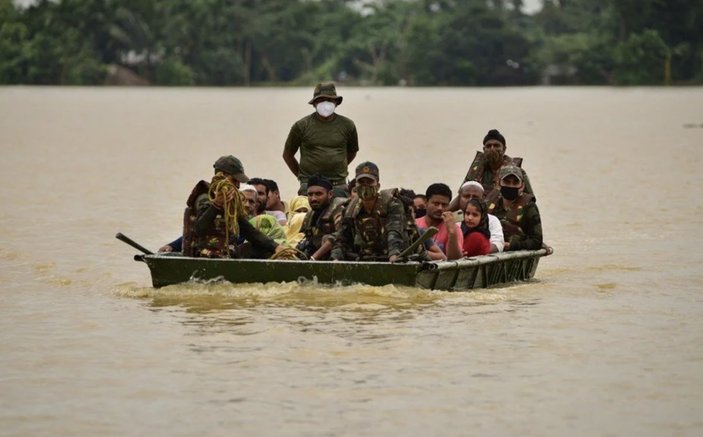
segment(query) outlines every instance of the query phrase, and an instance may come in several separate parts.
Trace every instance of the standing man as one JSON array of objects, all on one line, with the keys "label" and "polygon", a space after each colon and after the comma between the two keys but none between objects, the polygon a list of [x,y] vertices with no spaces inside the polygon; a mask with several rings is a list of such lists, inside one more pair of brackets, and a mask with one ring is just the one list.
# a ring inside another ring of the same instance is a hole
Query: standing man
[{"label": "standing man", "polygon": [[[315,174],[321,175],[332,182],[334,195],[340,197],[349,197],[346,181],[348,173],[348,164],[352,162],[359,149],[357,132],[354,122],[350,119],[334,112],[342,102],[343,98],[337,95],[335,85],[331,83],[319,83],[314,89],[313,98],[308,103],[315,107],[315,112],[295,122],[291,128],[283,152],[283,158],[290,170],[300,182],[300,188],[297,193],[304,196],[307,192],[307,184],[309,177]],[[300,150],[300,162],[294,156]]]},{"label": "standing man", "polygon": [[[454,222],[454,214],[448,209],[452,194],[451,190],[446,184],[440,183],[435,183],[428,187],[425,194],[427,199],[427,211],[426,215],[420,218],[416,219],[416,225],[421,230],[426,230],[431,226],[435,227],[439,230],[433,239],[442,251],[448,260],[455,260],[462,257],[463,235],[459,224]],[[432,259],[442,259],[432,253],[428,253]]]},{"label": "standing man", "polygon": [[408,245],[408,239],[405,233],[406,229],[406,221],[405,208],[402,202],[396,195],[397,190],[387,190],[379,191],[379,169],[374,163],[366,161],[356,167],[356,184],[358,197],[350,201],[346,209],[341,226],[337,234],[330,257],[335,260],[389,261],[394,262],[398,260],[401,253]]},{"label": "standing man", "polygon": [[[506,150],[506,141],[503,135],[497,129],[490,129],[483,140],[483,152],[477,151],[474,159],[464,179],[464,182],[473,180],[481,183],[486,193],[490,193],[494,189],[499,189],[499,173],[501,168],[508,165],[513,165],[521,168],[522,158],[512,158],[505,154]],[[529,179],[525,173],[525,185],[524,192],[533,194]]]}]

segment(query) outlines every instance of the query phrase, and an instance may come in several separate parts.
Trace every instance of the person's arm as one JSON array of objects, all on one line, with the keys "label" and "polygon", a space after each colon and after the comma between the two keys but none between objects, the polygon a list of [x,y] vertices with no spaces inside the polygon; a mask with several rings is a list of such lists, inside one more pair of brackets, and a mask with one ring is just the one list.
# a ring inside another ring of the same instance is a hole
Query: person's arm
[{"label": "person's arm", "polygon": [[521,236],[514,236],[507,247],[512,251],[517,250],[537,250],[542,248],[543,238],[541,219],[537,205],[533,202],[530,202],[526,207],[522,229],[525,235]]},{"label": "person's arm", "polygon": [[299,172],[299,163],[295,156],[301,145],[302,141],[302,135],[297,122],[291,128],[285,144],[283,154],[282,156],[284,161],[293,174],[297,179]]},{"label": "person's arm", "polygon": [[448,239],[446,247],[447,260],[455,260],[462,257],[463,235],[459,226],[454,220],[453,212],[445,211],[442,217],[448,233]]},{"label": "person's arm", "polygon": [[201,237],[206,235],[216,216],[222,212],[222,210],[209,201],[208,193],[204,193],[197,197],[195,204],[197,215],[197,219],[193,229],[196,235]]},{"label": "person's arm", "polygon": [[160,253],[166,253],[175,251],[176,252],[180,252],[182,251],[182,247],[183,237],[181,236],[175,240],[170,243],[167,244],[158,249],[159,254]]},{"label": "person's arm", "polygon": [[492,214],[488,214],[488,220],[490,236],[490,253],[503,252],[505,243],[504,240],[504,236],[502,226],[499,219]]},{"label": "person's arm", "polygon": [[389,205],[388,212],[388,219],[386,223],[386,230],[389,260],[391,262],[395,261],[400,253],[406,248],[407,244],[403,237],[403,233],[405,232],[405,220],[406,220],[404,208],[401,201],[398,199],[392,199]]},{"label": "person's arm", "polygon": [[325,239],[322,244],[320,248],[314,252],[314,254],[310,256],[310,259],[314,261],[325,259],[332,249],[333,245],[334,239]]},{"label": "person's arm", "polygon": [[334,239],[332,249],[330,253],[330,259],[335,260],[345,260],[345,251],[349,242],[353,240],[352,230],[353,226],[353,219],[350,217],[344,217],[341,222],[339,230],[334,235]]},{"label": "person's arm", "polygon": [[350,164],[355,158],[359,150],[358,137],[357,131],[355,126],[352,121],[352,127],[347,144],[347,164]]}]

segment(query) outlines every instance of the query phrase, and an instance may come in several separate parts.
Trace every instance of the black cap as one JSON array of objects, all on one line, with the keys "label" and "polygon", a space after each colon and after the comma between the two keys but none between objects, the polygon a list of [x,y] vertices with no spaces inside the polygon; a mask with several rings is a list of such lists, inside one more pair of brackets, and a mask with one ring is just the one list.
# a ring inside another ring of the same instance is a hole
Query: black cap
[{"label": "black cap", "polygon": [[496,129],[490,129],[486,135],[483,140],[483,144],[485,145],[487,141],[492,139],[498,141],[505,146],[506,142],[504,136]]},{"label": "black cap", "polygon": [[369,161],[367,161],[360,164],[356,167],[356,174],[355,178],[357,181],[362,178],[371,178],[378,182],[379,178],[379,170],[377,165]]},{"label": "black cap", "polygon": [[245,175],[243,167],[241,161],[232,155],[222,156],[214,163],[213,167],[217,170],[227,174],[231,175],[240,182],[247,182],[249,179],[249,177]]},{"label": "black cap", "polygon": [[309,177],[307,183],[308,187],[313,186],[319,186],[324,188],[328,191],[331,191],[333,189],[333,185],[330,180],[322,176],[314,175]]}]

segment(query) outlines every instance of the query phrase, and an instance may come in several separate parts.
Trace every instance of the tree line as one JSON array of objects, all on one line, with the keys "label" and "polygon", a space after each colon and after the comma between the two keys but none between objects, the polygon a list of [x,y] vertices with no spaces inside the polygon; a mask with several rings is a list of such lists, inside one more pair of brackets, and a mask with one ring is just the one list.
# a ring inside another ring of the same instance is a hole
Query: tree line
[{"label": "tree line", "polygon": [[361,85],[453,86],[487,86],[553,84],[598,85],[703,84],[703,0],[543,0],[542,10],[530,16],[522,12],[523,0],[40,0],[27,7],[19,7],[11,0],[0,0],[0,84],[98,85],[121,79],[158,85],[238,86],[287,84],[306,85],[326,79]]}]

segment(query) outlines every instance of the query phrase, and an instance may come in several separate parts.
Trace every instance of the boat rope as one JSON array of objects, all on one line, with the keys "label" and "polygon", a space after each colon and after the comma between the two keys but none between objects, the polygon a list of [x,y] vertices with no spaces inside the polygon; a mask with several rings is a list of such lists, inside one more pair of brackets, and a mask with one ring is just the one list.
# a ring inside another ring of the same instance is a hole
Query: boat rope
[{"label": "boat rope", "polygon": [[[247,215],[244,204],[244,196],[228,178],[221,172],[217,172],[211,182],[208,194],[210,202],[213,203],[220,192],[223,199],[223,211],[225,223],[225,232],[227,245],[230,242],[229,238],[230,234],[237,236],[239,235],[239,226],[238,221],[239,217],[246,217]],[[228,201],[228,194],[235,189],[235,194],[232,199],[232,201]]]}]

